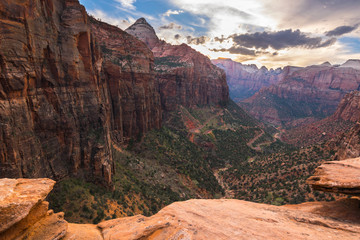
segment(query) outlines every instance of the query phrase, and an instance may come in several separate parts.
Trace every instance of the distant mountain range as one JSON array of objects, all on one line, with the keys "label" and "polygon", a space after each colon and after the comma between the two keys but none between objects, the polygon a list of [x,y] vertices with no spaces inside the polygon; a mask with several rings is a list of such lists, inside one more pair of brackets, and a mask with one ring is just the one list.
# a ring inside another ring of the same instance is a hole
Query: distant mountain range
[{"label": "distant mountain range", "polygon": [[212,62],[224,69],[228,75],[228,79],[230,95],[252,115],[258,119],[276,126],[288,127],[295,127],[306,123],[310,123],[329,116],[334,113],[341,99],[348,93],[355,90],[359,90],[360,86],[360,60],[349,60],[345,63],[341,65],[332,65],[327,62],[320,65],[314,65],[303,68],[289,66],[282,69],[268,70],[263,67],[259,69],[253,65],[243,65],[228,59],[219,59]]}]

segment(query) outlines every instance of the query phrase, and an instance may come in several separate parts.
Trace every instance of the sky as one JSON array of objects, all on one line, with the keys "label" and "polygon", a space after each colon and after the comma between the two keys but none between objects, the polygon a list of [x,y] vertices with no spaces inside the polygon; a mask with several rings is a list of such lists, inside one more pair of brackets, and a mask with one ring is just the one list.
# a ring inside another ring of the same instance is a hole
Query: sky
[{"label": "sky", "polygon": [[90,14],[95,17],[118,27],[124,30],[136,21],[139,17],[144,17],[154,28],[159,38],[173,44],[185,43],[212,59],[220,58],[229,58],[239,62],[272,68],[282,67],[287,65],[298,66],[305,66],[322,63],[328,61],[333,64],[341,64],[350,59],[360,59],[360,0],[230,0],[134,0],[80,0]]}]

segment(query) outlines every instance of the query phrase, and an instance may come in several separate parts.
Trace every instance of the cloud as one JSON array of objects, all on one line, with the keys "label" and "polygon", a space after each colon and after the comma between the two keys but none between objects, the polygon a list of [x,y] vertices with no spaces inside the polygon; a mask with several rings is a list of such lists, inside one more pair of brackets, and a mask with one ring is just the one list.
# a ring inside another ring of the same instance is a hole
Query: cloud
[{"label": "cloud", "polygon": [[160,26],[159,28],[160,30],[169,29],[178,29],[178,30],[182,29],[182,26],[176,24],[172,22],[166,25]]},{"label": "cloud", "polygon": [[118,27],[122,29],[124,29],[128,28],[131,24],[135,22],[135,19],[131,18],[130,18],[127,20],[117,18],[109,16],[104,12],[100,10],[96,9],[98,10],[91,11],[90,9],[89,14],[93,16],[94,18],[99,19],[102,21],[104,21],[110,24]]},{"label": "cloud", "polygon": [[180,34],[176,34],[175,36],[174,34],[174,38],[177,40],[181,38],[181,35]]},{"label": "cloud", "polygon": [[354,25],[356,26],[340,26],[332,30],[325,33],[327,37],[328,36],[330,37],[335,36],[340,36],[351,32],[355,30],[359,27],[359,24]]},{"label": "cloud", "polygon": [[198,37],[194,37],[188,36],[186,37],[187,41],[187,44],[191,44],[198,45],[205,44],[208,40],[209,42],[209,38],[205,36]]},{"label": "cloud", "polygon": [[120,3],[124,8],[126,8],[134,10],[135,8],[135,6],[133,4],[137,1],[135,0],[115,0],[115,1]]},{"label": "cloud", "polygon": [[233,40],[236,45],[242,46],[247,48],[266,49],[270,47],[277,50],[288,48],[298,47],[311,48],[320,48],[329,46],[335,43],[336,39],[333,38],[325,41],[320,37],[310,37],[298,30],[293,31],[291,28],[287,30],[278,31],[272,32],[261,32],[242,34],[237,34],[230,36]]},{"label": "cloud", "polygon": [[170,17],[172,15],[178,15],[184,12],[183,10],[173,10],[169,9],[168,11],[163,14],[163,16]]},{"label": "cloud", "polygon": [[212,51],[217,52],[228,52],[232,54],[238,54],[252,56],[256,56],[255,50],[248,49],[243,47],[235,46],[232,47],[227,49],[224,48],[220,49],[212,49]]}]

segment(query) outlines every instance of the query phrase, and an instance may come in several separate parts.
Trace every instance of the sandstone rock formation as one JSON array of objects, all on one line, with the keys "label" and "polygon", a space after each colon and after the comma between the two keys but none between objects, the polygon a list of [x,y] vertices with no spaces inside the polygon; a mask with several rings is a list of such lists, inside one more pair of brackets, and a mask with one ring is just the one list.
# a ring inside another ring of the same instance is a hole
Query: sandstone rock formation
[{"label": "sandstone rock formation", "polygon": [[337,138],[336,138],[330,142],[330,147],[335,150],[336,153],[334,157],[335,160],[344,160],[344,159],[360,157],[360,122],[358,121],[351,129],[343,134]]},{"label": "sandstone rock formation", "polygon": [[349,195],[360,196],[360,158],[355,158],[339,161],[332,161],[326,162],[317,168],[315,174],[307,180],[307,183],[311,185],[313,189],[318,190],[339,193],[347,194]]},{"label": "sandstone rock formation", "polygon": [[229,86],[230,97],[236,102],[250,97],[264,87],[269,87],[270,85],[277,84],[285,75],[280,67],[275,70],[271,69],[269,70],[265,67],[258,69],[256,65],[244,65],[238,62],[233,61],[230,59],[224,59],[220,58],[215,60],[211,60],[213,64],[221,68],[225,71],[227,78],[227,82]]},{"label": "sandstone rock formation", "polygon": [[0,179],[0,239],[8,240],[13,239],[60,239],[66,234],[67,228],[67,223],[63,218],[63,213],[54,214],[52,211],[48,211],[48,203],[44,201],[45,198],[52,189],[55,182],[49,179]]},{"label": "sandstone rock formation", "polygon": [[277,125],[288,127],[293,127],[300,124],[312,122],[328,116],[334,113],[339,103],[346,93],[359,89],[360,83],[360,70],[353,68],[353,64],[345,64],[341,66],[333,66],[326,64],[322,64],[299,69],[293,72],[291,70],[288,75],[281,81],[277,84],[261,90],[253,96],[243,101],[242,105],[255,117],[264,121]]},{"label": "sandstone rock formation", "polygon": [[97,42],[101,48],[105,59],[104,71],[108,81],[112,106],[111,120],[112,137],[121,142],[123,138],[128,139],[135,136],[136,137],[154,128],[159,128],[161,125],[161,105],[158,85],[155,79],[155,73],[153,68],[154,62],[154,58],[150,49],[141,41],[114,26],[105,23],[99,22],[91,17],[91,28]]},{"label": "sandstone rock formation", "polygon": [[153,54],[141,41],[117,28],[88,17],[84,8],[77,0],[29,1],[5,1],[0,1],[0,69],[0,177],[49,177],[57,180],[70,175],[78,175],[110,186],[114,167],[110,146],[111,142],[120,143],[132,137],[137,137],[154,128],[159,128],[161,124],[161,110],[160,95],[155,79],[153,67]]},{"label": "sandstone rock formation", "polygon": [[229,96],[225,73],[220,69],[211,63],[208,58],[185,44],[179,45],[172,45],[158,39],[154,30],[146,21],[145,19],[141,18],[132,25],[126,31],[146,43],[153,52],[155,59],[155,64],[156,76],[159,82],[159,88],[161,96],[162,108],[167,111],[175,110],[177,105],[182,105],[186,107],[190,107],[198,105],[219,104],[224,104],[228,102]]},{"label": "sandstone rock formation", "polygon": [[[336,138],[333,142],[338,140],[342,134],[351,132],[350,130],[360,118],[360,94],[357,90],[345,95],[345,97],[341,101],[336,110],[334,114],[329,117],[313,123],[288,130],[281,135],[281,139],[286,142],[295,145],[300,146],[304,146],[316,144],[320,142],[324,142]],[[331,149],[337,149],[340,144],[331,144]],[[343,159],[360,156],[360,155],[350,156],[351,155],[342,157]]]},{"label": "sandstone rock formation", "polygon": [[[288,239],[356,239],[360,236],[359,199],[347,199],[329,203],[307,203],[299,205],[292,205],[280,207],[237,200],[192,200],[174,203],[166,207],[152,217],[145,217],[140,215],[101,222],[97,225],[87,224],[68,224],[63,218],[63,213],[55,214],[51,211],[47,211],[47,202],[43,201],[45,197],[52,188],[54,182],[48,179],[0,179],[0,193],[7,193],[0,200],[0,216],[1,222],[0,239],[63,239],[67,240],[74,239],[114,239],[118,240],[145,239]],[[8,206],[16,206],[17,211],[9,213]],[[15,221],[14,216],[18,216]]]},{"label": "sandstone rock formation", "polygon": [[85,9],[77,0],[31,1],[9,1],[5,0],[0,2],[0,26],[1,31],[0,48],[0,149],[0,177],[50,177],[56,179],[72,174],[77,174],[84,168],[87,177],[97,180],[110,185],[113,166],[110,150],[109,139],[109,121],[108,116],[110,100],[102,71],[102,61],[101,54],[94,41]]}]

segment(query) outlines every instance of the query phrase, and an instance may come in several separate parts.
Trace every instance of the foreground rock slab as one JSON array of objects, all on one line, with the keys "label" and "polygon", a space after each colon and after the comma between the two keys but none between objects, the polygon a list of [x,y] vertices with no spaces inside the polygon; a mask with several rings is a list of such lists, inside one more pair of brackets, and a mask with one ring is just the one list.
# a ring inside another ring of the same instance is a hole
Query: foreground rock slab
[{"label": "foreground rock slab", "polygon": [[323,191],[339,193],[351,195],[356,196],[360,196],[360,158],[351,159],[340,161],[332,161],[326,162],[317,168],[315,174],[307,180],[307,183],[311,185],[313,189]]},{"label": "foreground rock slab", "polygon": [[[112,220],[101,223],[97,226],[102,230],[103,238],[107,240],[134,239],[205,239],[360,239],[360,225],[321,216],[310,211],[302,211],[286,207],[279,207],[237,200],[222,200],[192,200],[174,203],[166,207],[157,214],[149,218],[141,216]],[[359,214],[359,210],[354,213]]]},{"label": "foreground rock slab", "polygon": [[0,233],[7,229],[11,226],[28,216],[32,208],[44,200],[48,194],[52,189],[55,183],[55,181],[48,179],[8,179],[0,179]]}]

